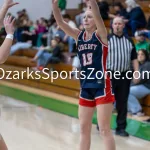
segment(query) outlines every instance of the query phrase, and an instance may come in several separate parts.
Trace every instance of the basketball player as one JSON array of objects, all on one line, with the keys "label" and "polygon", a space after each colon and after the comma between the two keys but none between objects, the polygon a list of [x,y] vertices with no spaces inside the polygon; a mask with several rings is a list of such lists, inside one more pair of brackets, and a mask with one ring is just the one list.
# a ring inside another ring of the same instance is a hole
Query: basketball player
[{"label": "basketball player", "polygon": [[[4,18],[6,14],[8,9],[13,6],[19,3],[15,2],[12,1],[14,0],[5,0],[3,6],[1,7],[0,14],[0,30],[3,26],[4,25],[6,33],[7,33],[7,35],[3,43],[0,48],[0,64],[4,63],[7,59],[9,55],[10,49],[12,45],[13,40],[13,36],[15,28],[14,27],[15,19],[13,19],[13,21],[11,16],[9,16],[4,19]],[[0,150],[7,150],[7,147],[1,135],[0,136]]]},{"label": "basketball player", "polygon": [[[115,150],[115,142],[112,134],[110,128],[110,123],[113,106],[114,99],[114,95],[112,95],[111,88],[110,79],[102,77],[101,73],[105,74],[106,70],[106,60],[108,49],[107,32],[102,19],[100,13],[96,0],[86,0],[88,7],[84,15],[83,22],[84,29],[85,30],[81,31],[75,28],[71,28],[63,19],[60,12],[58,7],[57,0],[52,0],[53,13],[57,23],[64,32],[70,36],[71,36],[76,40],[78,52],[78,56],[80,60],[81,68],[80,80],[81,86],[81,90],[79,104],[79,109],[80,133],[80,150],[90,150],[91,136],[92,118],[95,108],[97,108],[97,115],[98,123],[100,127],[100,134],[104,140],[105,150]],[[101,72],[100,74],[97,72]]]}]

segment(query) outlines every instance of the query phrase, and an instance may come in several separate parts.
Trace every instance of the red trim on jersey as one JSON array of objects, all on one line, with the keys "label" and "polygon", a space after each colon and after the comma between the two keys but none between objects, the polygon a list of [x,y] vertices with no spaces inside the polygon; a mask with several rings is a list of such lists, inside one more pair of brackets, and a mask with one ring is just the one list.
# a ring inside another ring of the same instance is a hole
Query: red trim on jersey
[{"label": "red trim on jersey", "polygon": [[90,107],[95,107],[96,105],[96,101],[95,100],[87,101],[86,99],[82,98],[79,99],[79,103],[81,106]]},{"label": "red trim on jersey", "polygon": [[78,41],[79,37],[82,32],[83,31],[79,31],[79,32],[77,37],[76,46],[78,45]]},{"label": "red trim on jersey", "polygon": [[108,92],[111,92],[111,96],[112,94],[112,90],[110,77],[108,76],[109,75],[105,76],[107,67],[106,68],[107,64],[107,59],[108,51],[108,47],[103,46],[103,62],[102,66],[103,64],[103,68],[105,79],[105,90],[106,88],[105,92],[106,96]]},{"label": "red trim on jersey", "polygon": [[77,38],[79,38],[79,34],[80,35],[82,31],[79,31]]},{"label": "red trim on jersey", "polygon": [[109,46],[104,43],[103,42],[97,33],[95,31],[95,34],[97,38],[100,42],[100,43],[106,47],[107,47]]},{"label": "red trim on jersey", "polygon": [[86,32],[84,30],[83,36],[83,40],[86,41]]}]

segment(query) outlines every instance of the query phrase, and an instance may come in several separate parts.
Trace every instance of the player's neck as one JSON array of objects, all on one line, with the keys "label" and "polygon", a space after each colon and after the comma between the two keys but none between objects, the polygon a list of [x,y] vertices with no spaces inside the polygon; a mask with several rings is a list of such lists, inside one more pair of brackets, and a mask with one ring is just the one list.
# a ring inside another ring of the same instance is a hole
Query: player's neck
[{"label": "player's neck", "polygon": [[84,38],[89,39],[92,37],[93,33],[95,30],[89,30],[91,31],[86,30],[85,33],[86,33],[86,37]]}]

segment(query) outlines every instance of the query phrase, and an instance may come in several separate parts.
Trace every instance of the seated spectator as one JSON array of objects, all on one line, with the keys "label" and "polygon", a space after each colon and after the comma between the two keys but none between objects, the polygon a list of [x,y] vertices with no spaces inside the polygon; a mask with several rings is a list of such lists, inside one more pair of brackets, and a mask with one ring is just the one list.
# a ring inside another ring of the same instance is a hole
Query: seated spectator
[{"label": "seated spectator", "polygon": [[52,25],[51,23],[51,26],[48,28],[48,32],[43,34],[42,39],[42,41],[43,45],[48,46],[50,46],[50,42],[55,36],[58,30],[57,25],[56,21],[55,23],[54,21]]},{"label": "seated spectator", "polygon": [[150,16],[148,20],[147,27],[146,27],[149,31],[150,29]]},{"label": "seated spectator", "polygon": [[137,42],[135,45],[136,47],[136,51],[138,51],[142,49],[146,50],[149,54],[150,52],[150,42],[147,41],[144,35],[145,34],[141,34],[143,33],[139,31],[140,32],[136,31],[135,33],[135,37]]},{"label": "seated spectator", "polygon": [[30,37],[30,29],[29,28],[31,27],[28,26],[28,22],[29,21],[25,20],[23,22],[22,30],[20,36],[20,41],[18,41],[13,45],[12,46],[10,50],[10,55],[14,54],[15,52],[21,49],[27,49],[32,47],[33,46],[34,38],[33,39],[31,35]]},{"label": "seated spectator", "polygon": [[114,18],[118,16],[123,17],[121,18],[127,19],[128,15],[126,10],[122,4],[121,2],[115,2],[114,5],[115,14],[113,15],[114,14],[109,14],[110,18]]},{"label": "seated spectator", "polygon": [[43,34],[47,32],[47,25],[46,20],[47,19],[41,18],[37,21],[37,28],[36,33],[38,37],[37,40],[37,47],[43,46],[42,45],[42,38]]},{"label": "seated spectator", "polygon": [[37,29],[36,25],[37,24],[35,24],[31,21],[29,19],[28,24],[28,30],[22,31],[22,41],[28,41],[25,39],[31,40],[32,41],[32,45],[35,46],[36,46],[37,37],[36,32],[36,27]]},{"label": "seated spectator", "polygon": [[17,30],[16,28],[15,35],[16,39],[18,42],[22,41],[21,38],[22,31],[24,30],[25,23],[27,23],[29,19],[29,16],[27,14],[25,9],[22,10],[17,12],[17,16],[18,15],[16,20],[16,24]]},{"label": "seated spectator", "polygon": [[28,31],[29,29],[27,22],[28,24],[28,20],[24,19],[26,20],[22,20],[18,19],[17,21],[18,23],[16,25],[16,29],[15,33],[16,41],[21,42],[22,40],[22,35],[23,31]]},{"label": "seated spectator", "polygon": [[[127,22],[128,14],[126,10],[122,4],[121,2],[116,2],[114,3],[114,7],[115,13],[113,14],[109,14],[109,16],[112,20],[111,21],[111,30],[113,31],[112,25],[112,21],[115,17],[119,17],[123,18],[124,22]],[[124,28],[124,34],[128,35],[128,32],[126,28]]]},{"label": "seated spectator", "polygon": [[22,12],[22,16],[27,20],[29,20],[29,17],[27,13],[26,9],[24,9],[20,12]]},{"label": "seated spectator", "polygon": [[64,44],[61,40],[60,36],[57,34],[56,34],[54,38],[57,42],[59,47],[60,47],[61,51],[65,50],[64,49]]},{"label": "seated spectator", "polygon": [[57,39],[56,41],[55,39],[51,41],[51,47],[40,47],[37,53],[33,59],[30,61],[37,61],[37,67],[33,69],[39,70],[42,70],[49,62],[54,63],[60,62],[61,58],[61,49],[58,44]]},{"label": "seated spectator", "polygon": [[140,34],[141,34],[147,38],[150,39],[150,30],[144,29],[146,30],[142,30],[138,31],[139,33]]},{"label": "seated spectator", "polygon": [[109,5],[107,1],[103,0],[98,0],[98,5],[100,10],[100,14],[101,14],[103,20],[105,20],[109,19]]},{"label": "seated spectator", "polygon": [[[142,112],[142,108],[138,100],[141,99],[150,94],[150,78],[149,80],[150,74],[150,63],[148,58],[148,54],[147,51],[143,50],[139,50],[138,53],[138,59],[140,67],[139,68],[140,76],[141,74],[140,80],[138,84],[131,84],[129,97],[128,98],[128,111],[132,113],[133,114],[139,115],[143,115]],[[146,73],[144,73],[144,71],[149,71]]]},{"label": "seated spectator", "polygon": [[144,13],[140,7],[135,1],[136,0],[126,0],[125,2],[127,6],[128,17],[128,21],[127,22],[126,27],[132,31],[132,36],[134,36],[135,32],[140,28],[145,28],[147,23],[146,20]]},{"label": "seated spectator", "polygon": [[27,49],[32,47],[32,41],[28,40],[30,41],[22,42],[17,42],[16,44],[12,45],[11,49],[10,50],[10,55],[12,55],[17,51],[23,49]]}]

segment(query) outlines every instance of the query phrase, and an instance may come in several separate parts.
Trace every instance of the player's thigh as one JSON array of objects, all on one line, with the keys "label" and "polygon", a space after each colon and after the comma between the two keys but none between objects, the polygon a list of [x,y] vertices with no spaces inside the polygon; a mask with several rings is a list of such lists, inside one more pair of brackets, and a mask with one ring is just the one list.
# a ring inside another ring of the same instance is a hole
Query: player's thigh
[{"label": "player's thigh", "polygon": [[86,130],[90,131],[91,129],[92,123],[92,119],[95,108],[96,107],[87,107],[79,105],[79,112],[78,110],[79,120],[80,124],[81,132],[88,131]]},{"label": "player's thigh", "polygon": [[97,105],[97,117],[98,123],[100,127],[101,128],[105,129],[109,129],[110,127],[111,117],[113,109],[113,103],[106,103],[108,104],[103,104]]},{"label": "player's thigh", "polygon": [[86,128],[90,127],[92,123],[92,117],[95,109],[96,103],[96,101],[94,99],[94,94],[92,93],[96,92],[92,89],[85,88],[86,89],[82,88],[84,89],[81,89],[80,95],[79,106],[79,111],[78,113],[81,127]]}]

